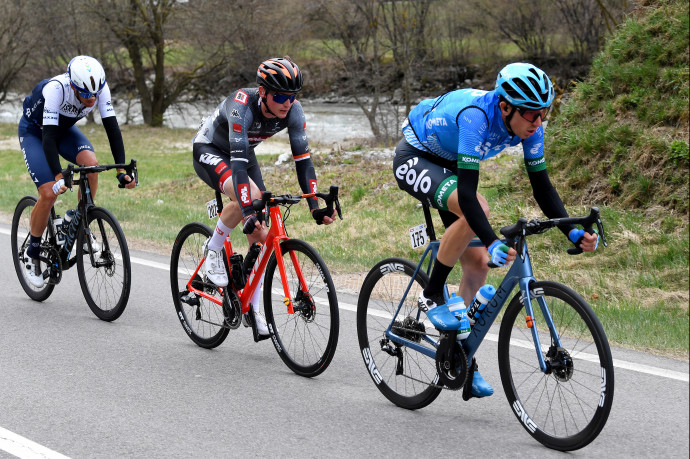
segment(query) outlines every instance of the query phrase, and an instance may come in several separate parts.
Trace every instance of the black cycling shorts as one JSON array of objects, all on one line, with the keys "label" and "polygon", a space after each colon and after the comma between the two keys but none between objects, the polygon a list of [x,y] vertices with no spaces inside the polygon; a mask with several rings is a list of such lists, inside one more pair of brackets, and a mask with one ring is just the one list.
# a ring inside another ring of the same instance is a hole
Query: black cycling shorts
[{"label": "black cycling shorts", "polygon": [[[217,191],[223,192],[222,186],[225,181],[231,177],[230,155],[222,151],[212,144],[193,143],[193,167],[197,174],[208,186]],[[248,156],[247,173],[249,177],[257,186],[260,190],[265,191],[265,187],[256,156],[251,148]]]},{"label": "black cycling shorts", "polygon": [[405,191],[417,199],[438,210],[443,223],[446,228],[459,218],[448,210],[447,201],[448,197],[457,187],[456,163],[430,154],[413,147],[403,138],[396,148],[393,163],[394,174],[399,188]]}]

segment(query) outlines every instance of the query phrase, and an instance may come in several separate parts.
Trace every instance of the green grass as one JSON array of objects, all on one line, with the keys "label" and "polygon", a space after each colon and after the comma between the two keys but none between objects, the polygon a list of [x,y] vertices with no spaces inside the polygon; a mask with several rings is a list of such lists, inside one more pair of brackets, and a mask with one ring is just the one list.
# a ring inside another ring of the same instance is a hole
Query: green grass
[{"label": "green grass", "polygon": [[680,0],[664,0],[656,2],[641,2],[647,6],[624,23],[595,60],[588,78],[576,86],[569,101],[561,110],[561,114],[550,127],[547,143],[556,179],[565,183],[572,199],[583,192],[609,204],[629,208],[660,209],[659,215],[668,212],[674,215],[687,217],[689,208],[688,170],[689,166],[688,139],[689,100],[690,96],[688,45],[689,23],[689,2]]},{"label": "green grass", "polygon": [[[600,205],[609,245],[592,254],[570,256],[565,253],[570,244],[558,230],[529,238],[536,278],[561,282],[574,288],[590,303],[599,316],[611,341],[620,345],[687,359],[689,344],[688,296],[689,250],[688,220],[674,214],[651,220],[638,211]],[[318,249],[334,275],[361,275],[382,258],[394,256],[417,260],[422,252],[410,248],[408,229],[423,222],[423,213],[415,200],[397,188],[389,160],[375,160],[366,150],[347,153],[316,148],[313,157],[322,191],[332,184],[339,185],[344,219],[328,226],[315,226],[304,203],[293,206],[286,224],[290,236],[306,240]],[[128,157],[139,160],[140,187],[132,191],[117,189],[114,174],[102,173],[96,202],[111,210],[119,220],[132,247],[169,253],[177,233],[184,224],[195,220],[214,225],[206,216],[205,203],[215,195],[194,173],[191,161],[191,139],[194,131],[130,126],[123,126],[123,134]],[[506,155],[482,163],[480,191],[489,200],[492,210],[491,221],[494,228],[513,223],[519,217],[537,218],[542,216],[524,183],[512,179],[516,174],[525,176],[521,159]],[[0,160],[4,166],[0,179],[0,211],[8,222],[15,205],[24,194],[36,194],[18,150],[6,146],[17,137],[14,125],[0,124]],[[276,166],[277,153],[259,157],[267,189],[279,193],[300,193],[292,160]],[[110,162],[105,133],[100,126],[89,125],[82,128],[95,146],[100,162]],[[57,209],[61,214],[75,203],[76,195],[68,192],[58,200]],[[247,245],[239,230],[231,236],[237,252],[245,252]],[[585,214],[589,209],[583,205],[568,203],[570,214]],[[491,270],[488,281],[497,286],[505,270]],[[451,272],[450,283],[458,283],[460,276],[459,267]],[[442,235],[440,219],[435,215],[434,220],[438,235]]]}]

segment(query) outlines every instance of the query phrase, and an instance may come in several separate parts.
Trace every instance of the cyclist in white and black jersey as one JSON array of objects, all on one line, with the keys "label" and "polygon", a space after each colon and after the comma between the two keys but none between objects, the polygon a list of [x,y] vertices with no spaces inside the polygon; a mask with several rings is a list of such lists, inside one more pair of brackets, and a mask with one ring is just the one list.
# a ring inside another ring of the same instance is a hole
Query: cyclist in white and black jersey
[{"label": "cyclist in white and black jersey", "polygon": [[[287,129],[300,187],[304,193],[317,192],[317,182],[306,134],[306,122],[302,107],[295,95],[302,89],[303,76],[297,65],[287,57],[267,59],[259,65],[256,80],[260,87],[239,89],[219,104],[213,113],[203,121],[193,141],[193,162],[195,171],[206,184],[229,197],[231,201],[224,209],[217,223],[213,236],[204,243],[205,262],[204,267],[209,280],[219,286],[227,286],[228,280],[221,254],[225,238],[241,222],[250,243],[264,241],[267,234],[266,224],[260,224],[255,211],[251,205],[252,200],[259,198],[265,187],[253,147],[282,130]],[[335,210],[330,216],[325,209],[319,209],[316,197],[307,201],[311,212],[317,224],[331,224],[335,219]],[[257,328],[260,334],[267,335],[268,331],[265,321],[259,310],[260,288],[251,300],[257,321]]]},{"label": "cyclist in white and black jersey", "polygon": [[[66,191],[61,171],[60,156],[74,164],[90,166],[98,165],[93,146],[75,124],[80,119],[84,117],[97,106],[108,138],[115,163],[122,164],[125,160],[124,145],[111,100],[111,96],[103,68],[97,60],[88,56],[77,56],[71,60],[66,73],[41,81],[23,103],[23,113],[18,126],[19,141],[27,169],[38,191],[38,200],[31,213],[30,238],[27,254],[29,260],[26,266],[28,280],[39,289],[44,284],[39,261],[41,237],[47,225],[52,207],[58,195]],[[121,169],[117,170],[117,180],[127,188],[134,188],[137,184]],[[98,174],[90,174],[89,179],[92,195],[97,192]]]}]

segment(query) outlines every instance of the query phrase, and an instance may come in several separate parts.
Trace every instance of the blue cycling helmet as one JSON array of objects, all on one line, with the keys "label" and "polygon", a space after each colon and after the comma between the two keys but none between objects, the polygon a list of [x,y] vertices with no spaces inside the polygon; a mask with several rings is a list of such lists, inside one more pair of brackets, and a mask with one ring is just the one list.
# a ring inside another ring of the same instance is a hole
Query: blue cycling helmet
[{"label": "blue cycling helmet", "polygon": [[549,78],[543,71],[531,64],[525,63],[513,63],[504,67],[498,74],[495,89],[496,93],[506,99],[507,102],[516,107],[522,107],[530,109],[540,109],[550,107],[553,101],[555,93],[553,86]]}]

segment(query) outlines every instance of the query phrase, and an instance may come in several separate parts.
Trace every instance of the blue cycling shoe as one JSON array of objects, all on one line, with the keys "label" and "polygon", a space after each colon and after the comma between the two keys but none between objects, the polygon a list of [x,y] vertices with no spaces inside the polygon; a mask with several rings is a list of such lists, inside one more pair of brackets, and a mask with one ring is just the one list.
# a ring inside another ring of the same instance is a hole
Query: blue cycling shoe
[{"label": "blue cycling shoe", "polygon": [[492,387],[486,382],[479,372],[475,370],[472,381],[471,392],[472,396],[480,398],[489,396],[493,395],[494,391]]}]

